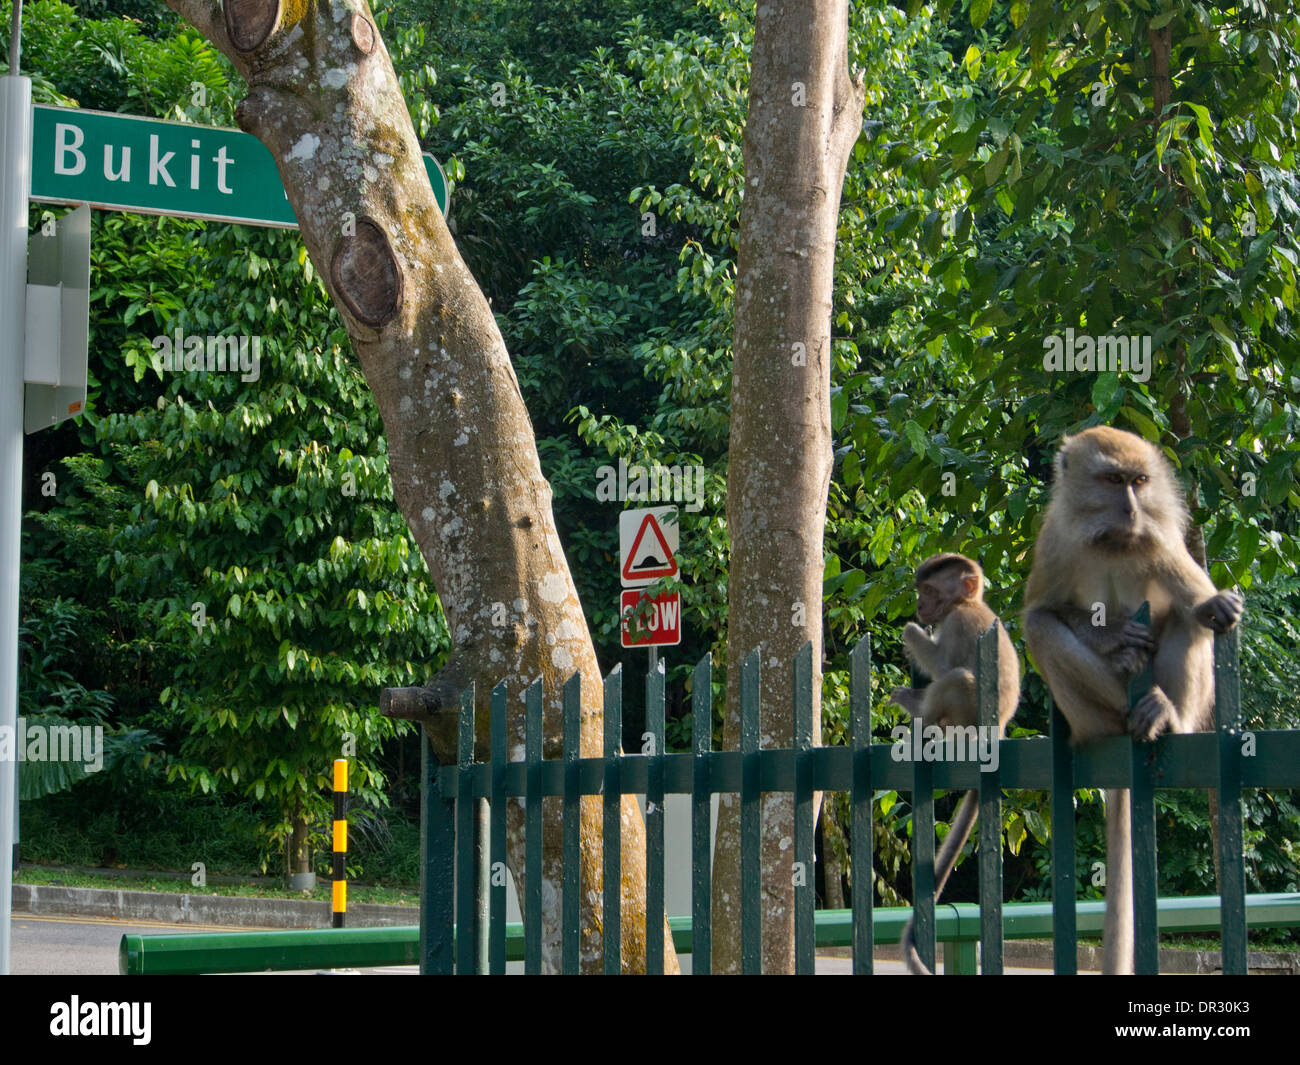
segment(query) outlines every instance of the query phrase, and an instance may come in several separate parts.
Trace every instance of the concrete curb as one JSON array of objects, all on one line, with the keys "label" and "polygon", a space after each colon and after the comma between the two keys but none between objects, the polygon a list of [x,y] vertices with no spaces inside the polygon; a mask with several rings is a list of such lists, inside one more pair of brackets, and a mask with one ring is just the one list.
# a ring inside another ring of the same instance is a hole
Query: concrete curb
[{"label": "concrete curb", "polygon": [[[329,928],[331,923],[331,904],[325,901],[186,894],[14,883],[12,893],[12,910],[38,916],[66,916],[153,921],[163,924],[187,924],[266,928]],[[347,908],[348,927],[368,927],[414,925],[420,923],[417,907],[386,904],[354,904]]]}]

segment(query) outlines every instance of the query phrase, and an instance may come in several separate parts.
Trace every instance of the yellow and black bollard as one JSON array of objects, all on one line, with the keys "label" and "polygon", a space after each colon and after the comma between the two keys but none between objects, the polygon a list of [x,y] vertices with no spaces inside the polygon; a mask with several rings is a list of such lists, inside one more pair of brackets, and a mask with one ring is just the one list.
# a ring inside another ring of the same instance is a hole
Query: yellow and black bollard
[{"label": "yellow and black bollard", "polygon": [[345,805],[348,782],[348,764],[346,759],[335,759],[333,766],[334,813],[333,827],[332,883],[332,928],[343,928],[345,922],[347,886],[346,877],[347,826]]}]

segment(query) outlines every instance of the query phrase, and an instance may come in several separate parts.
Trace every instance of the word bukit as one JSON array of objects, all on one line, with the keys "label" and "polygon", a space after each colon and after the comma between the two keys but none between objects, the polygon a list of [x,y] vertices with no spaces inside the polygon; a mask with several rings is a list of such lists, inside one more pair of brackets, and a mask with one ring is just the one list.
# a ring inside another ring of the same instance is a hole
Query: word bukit
[{"label": "word bukit", "polygon": [[[87,166],[86,155],[81,149],[85,139],[85,133],[76,125],[60,123],[55,126],[55,174],[73,176],[81,174]],[[173,151],[161,152],[158,134],[150,134],[146,179],[150,185],[164,185],[171,188],[177,187],[169,167],[177,153]],[[115,162],[113,144],[104,144],[102,176],[109,182],[131,182],[132,148],[123,145]],[[216,164],[216,187],[219,192],[229,195],[234,193],[227,180],[227,169],[234,161],[227,155],[227,146],[223,145],[211,161]],[[189,188],[197,191],[201,186],[201,169],[200,140],[191,138],[190,145],[194,152],[189,159]]]}]

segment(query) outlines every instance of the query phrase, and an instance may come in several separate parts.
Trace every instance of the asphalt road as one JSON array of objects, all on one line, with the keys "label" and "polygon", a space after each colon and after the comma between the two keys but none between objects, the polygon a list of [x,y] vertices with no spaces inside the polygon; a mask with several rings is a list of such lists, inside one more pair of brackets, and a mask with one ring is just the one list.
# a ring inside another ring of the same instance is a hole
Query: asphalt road
[{"label": "asphalt road", "polygon": [[[16,912],[12,918],[11,971],[14,975],[116,975],[118,971],[118,950],[122,935],[130,933],[149,934],[170,934],[209,931],[250,931],[219,926],[191,924],[181,925],[159,924],[134,920],[110,920],[65,916],[35,916]],[[416,968],[412,966],[363,970],[371,974],[416,974]]]}]

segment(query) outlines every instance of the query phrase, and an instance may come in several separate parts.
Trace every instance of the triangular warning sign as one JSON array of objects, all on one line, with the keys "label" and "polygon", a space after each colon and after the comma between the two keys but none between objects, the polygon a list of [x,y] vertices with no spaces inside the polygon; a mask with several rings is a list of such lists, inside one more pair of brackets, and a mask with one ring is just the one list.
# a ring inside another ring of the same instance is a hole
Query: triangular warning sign
[{"label": "triangular warning sign", "polygon": [[[653,580],[677,575],[678,571],[677,563],[654,513],[647,513],[637,531],[622,569],[622,577],[626,580]],[[652,533],[652,537],[647,537],[648,532]]]}]

